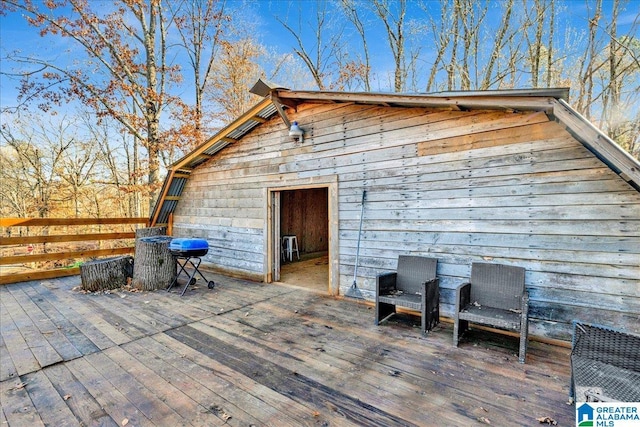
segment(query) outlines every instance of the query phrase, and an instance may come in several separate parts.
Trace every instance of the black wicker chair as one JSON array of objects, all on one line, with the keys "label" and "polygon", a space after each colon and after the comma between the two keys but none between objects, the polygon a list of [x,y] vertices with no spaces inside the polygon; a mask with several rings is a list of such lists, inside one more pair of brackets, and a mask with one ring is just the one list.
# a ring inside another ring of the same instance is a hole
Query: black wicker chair
[{"label": "black wicker chair", "polygon": [[375,324],[378,325],[396,313],[397,306],[421,312],[421,333],[425,334],[433,328],[439,321],[439,282],[436,276],[437,259],[414,256],[401,255],[398,259],[397,271],[378,275],[376,281],[376,313]]},{"label": "black wicker chair", "polygon": [[524,364],[526,356],[528,329],[528,316],[529,298],[525,286],[525,270],[520,267],[486,263],[472,263],[471,281],[460,285],[456,291],[456,306],[454,316],[454,327],[453,342],[456,347],[459,343],[459,338],[468,328],[469,323],[480,324],[502,329],[520,332],[519,362]]},{"label": "black wicker chair", "polygon": [[640,402],[640,336],[602,326],[574,321],[573,337],[571,357],[571,372],[570,397],[576,401],[595,401],[608,402],[612,401],[627,402]]}]

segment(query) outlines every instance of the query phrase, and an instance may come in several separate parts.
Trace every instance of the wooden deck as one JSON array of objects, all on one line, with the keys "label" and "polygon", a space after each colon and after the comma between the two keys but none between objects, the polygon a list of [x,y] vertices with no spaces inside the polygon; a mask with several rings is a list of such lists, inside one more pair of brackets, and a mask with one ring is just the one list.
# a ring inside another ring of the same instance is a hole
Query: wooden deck
[{"label": "wooden deck", "polygon": [[39,282],[28,282],[0,287],[1,306],[0,385],[0,424],[12,426],[63,425],[146,426],[304,426],[460,426],[490,424],[494,426],[540,425],[536,418],[549,417],[566,426],[575,424],[574,407],[567,404],[569,378],[568,349],[532,341],[525,366],[517,363],[517,340],[475,331],[455,349],[452,345],[452,326],[445,323],[424,339],[409,316],[380,327],[374,326],[371,306],[330,298],[298,288],[254,283],[208,274],[218,283],[214,291],[199,285],[181,298],[177,293],[113,291],[107,294],[84,294],[74,289],[80,281],[78,276]]}]

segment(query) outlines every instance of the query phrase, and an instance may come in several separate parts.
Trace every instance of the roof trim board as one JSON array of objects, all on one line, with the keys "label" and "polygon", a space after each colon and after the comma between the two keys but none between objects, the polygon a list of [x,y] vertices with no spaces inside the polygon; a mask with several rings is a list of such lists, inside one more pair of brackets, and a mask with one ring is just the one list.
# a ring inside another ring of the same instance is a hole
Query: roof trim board
[{"label": "roof trim board", "polygon": [[570,132],[588,149],[622,178],[636,188],[640,190],[640,163],[605,134],[584,117],[574,110],[564,101],[564,100],[560,99],[555,102],[553,113],[558,120],[567,127]]},{"label": "roof trim board", "polygon": [[528,110],[541,111],[549,113],[553,110],[553,102],[557,99],[555,95],[566,95],[566,89],[557,89],[553,91],[545,90],[538,94],[533,90],[523,91],[493,91],[501,94],[496,95],[479,92],[457,92],[453,95],[448,93],[421,95],[412,95],[369,93],[337,92],[326,92],[275,90],[275,94],[283,103],[295,100],[295,104],[306,102],[353,102],[357,103],[409,107],[443,108],[467,110],[472,109],[501,109],[530,111]]}]

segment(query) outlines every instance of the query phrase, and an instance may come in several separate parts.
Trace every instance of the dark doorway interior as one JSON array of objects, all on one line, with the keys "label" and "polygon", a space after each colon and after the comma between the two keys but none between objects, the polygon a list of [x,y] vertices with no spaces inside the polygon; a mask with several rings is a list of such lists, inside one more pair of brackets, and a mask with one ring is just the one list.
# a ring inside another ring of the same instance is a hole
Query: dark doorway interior
[{"label": "dark doorway interior", "polygon": [[295,255],[292,262],[286,257],[282,260],[281,275],[281,281],[290,284],[316,289],[328,293],[328,188],[314,188],[308,189],[281,191],[281,201],[280,224],[281,236],[288,235],[293,235],[297,237],[300,260]]}]

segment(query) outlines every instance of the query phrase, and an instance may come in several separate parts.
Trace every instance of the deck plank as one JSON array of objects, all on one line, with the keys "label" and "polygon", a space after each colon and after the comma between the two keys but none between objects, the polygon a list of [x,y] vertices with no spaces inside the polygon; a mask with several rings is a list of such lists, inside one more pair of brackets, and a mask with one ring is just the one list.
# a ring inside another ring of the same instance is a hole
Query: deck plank
[{"label": "deck plank", "polygon": [[168,326],[161,324],[138,311],[129,310],[127,307],[118,301],[120,298],[112,294],[93,294],[88,296],[87,303],[91,305],[96,312],[100,313],[102,317],[128,336],[133,340],[168,329]]},{"label": "deck plank", "polygon": [[[4,292],[0,298],[0,331],[10,359],[3,358],[0,362],[3,367],[3,376],[0,381],[4,381],[11,378],[15,379],[19,376],[37,370],[40,366],[38,362],[15,324],[9,313],[9,308],[4,304],[5,296]],[[12,366],[16,369],[16,374],[12,375]]]},{"label": "deck plank", "polygon": [[63,326],[59,323],[54,323],[41,309],[32,299],[29,291],[31,286],[22,286],[20,291],[12,292],[13,296],[41,334],[60,357],[64,360],[70,360],[82,356],[82,354],[59,329]]},{"label": "deck plank", "polygon": [[9,292],[3,294],[2,302],[3,308],[8,313],[20,334],[26,343],[28,348],[36,359],[40,367],[48,366],[62,361],[63,359],[50,344],[15,298],[14,293],[20,294],[23,283],[16,286],[9,286]]},{"label": "deck plank", "polygon": [[204,355],[197,350],[165,334],[160,334],[153,337],[157,341],[172,348],[181,355],[178,359],[172,357],[172,363],[179,368],[219,395],[239,405],[261,421],[263,425],[274,425],[286,427],[305,426],[312,426],[323,420],[321,416],[310,411],[287,396],[280,394],[248,377],[239,373],[211,358]]},{"label": "deck plank", "polygon": [[[18,378],[17,369],[14,364],[10,353],[4,341],[3,335],[0,332],[0,381],[4,381],[9,379]],[[0,325],[6,319],[0,318]]]},{"label": "deck plank", "polygon": [[26,375],[21,378],[26,385],[31,400],[37,412],[46,426],[80,426],[81,424],[75,417],[65,402],[62,396],[60,396],[43,370],[41,370]]},{"label": "deck plank", "polygon": [[168,331],[166,333],[213,359],[246,376],[255,378],[259,382],[269,388],[281,394],[289,394],[293,400],[309,407],[309,411],[326,411],[320,414],[325,415],[328,404],[334,411],[330,415],[337,418],[341,416],[346,418],[339,421],[344,423],[345,419],[358,425],[384,426],[407,426],[412,424],[406,420],[383,411],[367,403],[362,402],[338,390],[330,388],[296,372],[259,357],[255,353],[233,345],[214,337],[200,329],[194,323],[194,327],[186,326]]},{"label": "deck plank", "polygon": [[70,371],[83,385],[100,406],[117,424],[122,426],[126,420],[126,425],[142,426],[145,427],[160,425],[153,422],[148,418],[131,402],[127,398],[120,390],[115,387],[88,361],[86,357],[75,359],[66,363]]},{"label": "deck plank", "polygon": [[[440,346],[450,346],[451,327],[446,327],[450,334],[422,338],[416,328],[382,326],[373,330],[361,320],[346,320],[317,325],[319,315],[305,317],[302,306],[311,307],[315,306],[307,299],[298,311],[295,298],[276,304],[277,299],[253,306],[251,311],[244,314],[238,313],[221,318],[204,320],[205,324],[216,325],[228,332],[243,333],[258,340],[265,335],[270,336],[263,342],[252,343],[257,350],[282,343],[279,353],[304,359],[304,367],[314,367],[314,361],[322,361],[328,366],[344,368],[343,377],[353,376],[364,367],[378,366],[377,371],[369,371],[357,377],[361,384],[367,383],[374,387],[383,383],[398,396],[420,394],[416,387],[431,388],[453,391],[465,399],[468,412],[482,416],[490,408],[494,417],[505,422],[522,417],[525,423],[545,412],[549,396],[561,401],[567,397],[567,385],[553,387],[557,382],[548,373],[548,366],[542,366],[541,370],[516,363],[517,357],[506,357],[507,353],[488,350],[479,354],[476,347],[472,358],[466,358],[461,350],[452,348],[456,357],[440,358]],[[476,384],[480,381],[484,382],[486,395],[478,397]],[[245,325],[244,330],[234,329],[233,315],[236,321]],[[300,321],[286,323],[297,310]],[[556,356],[563,355],[568,360],[568,349],[561,349]],[[354,312],[339,311],[333,317],[350,315]],[[436,337],[440,338],[437,346],[430,345]],[[493,397],[488,404],[484,400],[492,393]],[[552,346],[535,343],[547,350]],[[437,401],[440,396],[430,396],[431,401]],[[262,304],[266,308],[257,312]],[[272,329],[272,325],[278,325],[277,330]],[[325,309],[330,310],[327,305],[321,304]],[[291,361],[285,357],[282,363]],[[401,382],[395,376],[403,376]],[[387,376],[390,371],[394,377]]]},{"label": "deck plank", "polygon": [[[67,316],[63,315],[66,305],[59,305],[55,306],[39,292],[40,289],[44,290],[44,287],[37,285],[32,285],[31,287],[22,289],[29,296],[31,300],[47,317],[58,331],[60,331],[77,351],[82,355],[89,354],[101,350],[92,340],[75,325],[73,321],[80,317],[77,313],[67,309]],[[65,358],[68,361],[71,357]]]},{"label": "deck plank", "polygon": [[23,383],[20,379],[13,379],[0,382],[0,401],[3,413],[7,420],[9,426],[14,427],[32,427],[45,426],[27,391],[27,384]]},{"label": "deck plank", "polygon": [[123,349],[169,383],[171,389],[177,389],[176,393],[183,393],[199,405],[199,410],[211,413],[231,425],[259,425],[260,421],[238,406],[238,402],[233,402],[228,389],[234,386],[227,382],[224,388],[218,388],[220,395],[211,390],[217,387],[213,384],[221,382],[211,371],[191,362],[182,355],[163,345],[151,338],[146,338],[137,342],[127,343]]},{"label": "deck plank", "polygon": [[124,333],[122,328],[111,323],[112,319],[97,310],[91,305],[87,303],[92,296],[80,293],[72,290],[76,283],[73,279],[77,278],[77,285],[81,284],[78,276],[73,276],[65,280],[59,279],[56,281],[50,281],[42,282],[41,287],[44,289],[38,289],[39,293],[56,306],[61,308],[66,318],[72,320],[75,325],[97,346],[101,349],[109,348],[114,345],[118,345],[130,341],[131,337]]},{"label": "deck plank", "polygon": [[[308,351],[298,351],[298,345],[287,339],[284,343],[274,334],[258,333],[253,339],[242,329],[247,325],[237,324],[237,330],[231,322],[215,322],[224,319],[209,319],[204,327],[194,323],[194,328],[221,336],[225,341],[240,346],[250,344],[253,353],[261,358],[277,364],[282,368],[287,368],[333,390],[348,390],[350,381],[358,381],[358,390],[350,390],[350,396],[395,416],[406,420],[409,425],[413,417],[413,422],[442,422],[444,417],[429,412],[430,405],[437,403],[421,399],[420,389],[407,387],[404,381],[394,381],[385,371],[378,372],[378,366],[364,366],[359,360],[345,361],[321,351],[318,342]],[[217,323],[217,326],[210,326],[211,323]],[[363,421],[358,420],[359,425]]]},{"label": "deck plank", "polygon": [[[385,370],[408,374],[405,380],[409,382],[416,381],[430,383],[432,388],[452,390],[466,399],[469,404],[478,401],[477,407],[483,406],[484,410],[493,405],[498,413],[504,412],[505,423],[520,416],[539,417],[538,413],[547,410],[549,397],[559,402],[567,399],[569,382],[559,382],[549,373],[558,372],[550,367],[562,360],[562,367],[568,364],[568,349],[531,342],[529,352],[530,362],[525,365],[516,364],[518,354],[510,349],[506,350],[488,346],[464,346],[467,348],[455,348],[451,346],[452,326],[444,324],[438,327],[436,332],[425,338],[421,337],[417,328],[407,324],[385,325],[372,329],[362,322],[362,317],[357,320],[345,320],[327,323],[331,332],[342,329],[346,331],[356,326],[349,339],[332,339],[327,336],[324,352],[337,352],[348,359],[364,359],[365,364],[384,360]],[[289,331],[297,346],[303,344],[308,334],[290,329],[279,333],[280,338],[287,339],[286,335]],[[272,299],[264,313],[254,317],[265,320],[267,313],[274,315],[278,313],[278,307],[272,305],[277,301]],[[302,307],[299,312],[306,323],[305,328],[309,329],[318,318],[318,314],[304,315]],[[506,338],[484,333],[479,333],[480,343],[484,340],[503,343]],[[483,382],[483,388],[486,393],[481,399],[493,394],[494,398],[483,404],[477,395],[478,382]],[[332,313],[333,318],[347,317],[348,313],[341,311]],[[296,304],[281,304],[280,310],[291,310]],[[508,343],[517,351],[518,340],[514,338]],[[447,358],[442,358],[443,349],[448,347]],[[545,362],[531,363],[533,359],[544,360]],[[413,323],[419,325],[419,318]]]},{"label": "deck plank", "polygon": [[[398,316],[378,327],[374,326],[372,307],[352,301],[336,299],[291,286],[255,283],[206,272],[206,276],[217,282],[213,290],[199,283],[182,296],[173,292],[129,292],[124,290],[87,294],[77,291],[78,276],[2,287],[0,356],[8,354],[11,363],[2,364],[2,420],[11,426],[63,423],[63,418],[81,425],[133,425],[137,426],[192,425],[273,425],[284,426],[473,425],[488,419],[492,425],[537,425],[536,418],[549,416],[562,425],[574,424],[575,409],[567,403],[569,376],[569,349],[531,341],[525,366],[517,363],[517,339],[472,329],[457,349],[452,344],[452,325],[443,322],[425,338],[420,335],[415,316]],[[53,351],[65,339],[81,353],[41,369],[32,351],[33,344],[46,343]],[[61,335],[46,333],[54,327]],[[14,387],[25,379],[25,387]]]},{"label": "deck plank", "polygon": [[163,400],[154,395],[152,391],[145,387],[141,381],[120,367],[107,353],[118,347],[113,347],[100,353],[95,353],[85,357],[90,364],[95,367],[97,371],[101,373],[113,387],[119,391],[147,418],[157,425],[166,425],[179,426],[189,424],[186,420],[169,407]]},{"label": "deck plank", "polygon": [[43,371],[55,388],[58,394],[67,405],[81,425],[88,426],[114,427],[118,425],[104,410],[84,386],[81,381],[72,374],[68,367],[62,364],[47,367]]},{"label": "deck plank", "polygon": [[[205,324],[217,324],[221,333],[244,335],[241,340],[256,339],[252,343],[254,351],[282,365],[295,366],[296,370],[314,378],[318,381],[327,381],[337,388],[344,388],[350,380],[357,380],[359,385],[356,396],[362,400],[375,403],[379,408],[388,408],[388,412],[399,411],[406,416],[412,416],[414,422],[438,423],[447,421],[453,425],[466,422],[455,414],[465,407],[468,416],[486,416],[485,412],[489,411],[497,422],[517,421],[524,409],[522,400],[512,396],[502,396],[501,386],[512,378],[488,377],[485,398],[493,393],[497,402],[485,402],[477,394],[476,379],[472,371],[469,380],[457,379],[464,378],[458,362],[449,362],[436,356],[432,358],[424,357],[430,341],[419,339],[420,335],[415,331],[415,343],[390,337],[389,342],[377,348],[369,343],[359,347],[352,346],[352,342],[359,335],[358,330],[352,330],[350,337],[339,331],[341,340],[329,337],[335,330],[301,320],[287,324],[272,318],[275,324],[283,325],[279,331],[267,334],[262,330],[247,328],[249,322],[235,323],[226,319],[206,319]],[[465,405],[455,407],[442,395],[426,395],[425,389],[452,390],[465,400]],[[250,314],[249,318],[268,319],[273,309]],[[424,359],[437,361],[417,369],[412,366],[419,366]],[[232,341],[234,337],[228,336],[224,341]]]},{"label": "deck plank", "polygon": [[[219,418],[205,407],[200,406],[192,399],[149,367],[160,362],[153,357],[147,357],[148,353],[144,349],[132,354],[119,347],[114,347],[103,352],[107,356],[128,374],[134,378],[160,401],[165,402],[168,408],[184,419],[184,423],[190,422],[195,425],[208,425],[215,426],[224,425],[226,421]],[[150,414],[159,414],[160,411],[155,410]],[[236,424],[234,420],[232,425]]]}]

